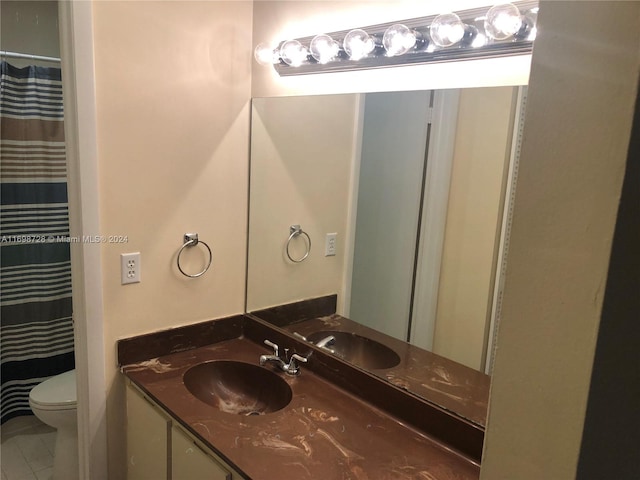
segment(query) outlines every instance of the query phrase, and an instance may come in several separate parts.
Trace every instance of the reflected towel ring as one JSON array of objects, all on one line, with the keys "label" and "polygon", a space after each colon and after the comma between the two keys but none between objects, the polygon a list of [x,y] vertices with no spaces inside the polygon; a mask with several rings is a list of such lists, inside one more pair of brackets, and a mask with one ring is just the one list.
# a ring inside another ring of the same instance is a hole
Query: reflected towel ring
[{"label": "reflected towel ring", "polygon": [[[299,263],[305,260],[309,255],[311,248],[311,241],[310,237],[307,233],[302,230],[300,225],[290,225],[290,234],[286,243],[286,254],[289,259],[290,260],[295,263]],[[300,235],[304,235],[307,239],[307,249],[305,254],[299,259],[293,259],[289,251],[290,245],[291,240]]]},{"label": "reflected towel ring", "polygon": [[[203,241],[199,241],[197,233],[185,233],[184,236],[184,243],[178,252],[176,263],[179,270],[182,274],[190,278],[196,278],[201,276],[208,271],[212,263],[212,252],[209,246]],[[204,269],[200,272],[196,274],[190,274],[185,272],[182,268],[180,264],[180,257],[182,253],[186,247],[192,247],[199,244],[204,245],[208,251],[209,255],[209,259],[207,264]]]}]

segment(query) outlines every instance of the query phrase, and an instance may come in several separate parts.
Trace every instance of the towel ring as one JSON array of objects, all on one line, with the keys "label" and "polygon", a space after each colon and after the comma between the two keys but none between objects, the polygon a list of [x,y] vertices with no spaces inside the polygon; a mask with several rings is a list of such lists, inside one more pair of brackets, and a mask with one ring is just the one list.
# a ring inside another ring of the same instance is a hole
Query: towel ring
[{"label": "towel ring", "polygon": [[[182,274],[190,278],[196,278],[201,276],[208,271],[211,265],[212,261],[212,252],[209,246],[203,241],[199,241],[197,233],[185,233],[184,236],[184,243],[178,252],[176,263],[179,270]],[[200,272],[196,274],[190,274],[185,272],[182,268],[180,264],[180,257],[182,253],[186,247],[192,247],[199,244],[204,245],[208,251],[209,255],[209,259],[207,264],[204,269]]]},{"label": "towel ring", "polygon": [[[286,245],[286,254],[289,259],[290,260],[295,263],[299,263],[305,260],[309,255],[311,248],[311,241],[310,237],[307,233],[303,231],[300,225],[290,225],[290,234],[287,240]],[[300,235],[304,235],[307,239],[307,249],[305,254],[299,259],[294,259],[291,255],[289,249],[291,240]]]}]

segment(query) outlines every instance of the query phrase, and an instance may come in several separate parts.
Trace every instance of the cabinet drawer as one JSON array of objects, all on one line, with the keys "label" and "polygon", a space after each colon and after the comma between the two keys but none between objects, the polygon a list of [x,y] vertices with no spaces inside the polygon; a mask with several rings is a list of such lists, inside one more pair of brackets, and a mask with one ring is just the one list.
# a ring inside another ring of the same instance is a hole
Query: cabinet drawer
[{"label": "cabinet drawer", "polygon": [[174,425],[172,429],[171,439],[172,459],[172,480],[232,480],[232,473],[215,458],[211,454],[207,452],[180,428]]}]

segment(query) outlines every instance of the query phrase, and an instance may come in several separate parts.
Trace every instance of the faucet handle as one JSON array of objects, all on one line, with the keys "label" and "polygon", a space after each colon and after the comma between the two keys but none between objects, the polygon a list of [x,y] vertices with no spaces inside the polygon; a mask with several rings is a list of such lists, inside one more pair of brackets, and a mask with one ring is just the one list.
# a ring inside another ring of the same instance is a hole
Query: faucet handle
[{"label": "faucet handle", "polygon": [[265,339],[264,342],[265,345],[272,347],[274,354],[277,357],[279,357],[279,346],[276,344],[267,339]]},{"label": "faucet handle", "polygon": [[336,340],[335,336],[331,335],[329,335],[315,343],[318,348],[322,348],[331,352],[331,353],[335,353],[334,351],[328,348],[330,346],[334,344],[335,344]]},{"label": "faucet handle", "polygon": [[296,360],[303,363],[307,363],[308,361],[308,359],[296,353],[295,353],[291,356],[291,360]]},{"label": "faucet handle", "polygon": [[308,359],[294,352],[291,357],[287,366],[286,365],[287,370],[286,370],[288,374],[294,375],[298,375],[300,372],[300,368],[296,362],[307,363]]},{"label": "faucet handle", "polygon": [[293,335],[297,337],[306,342],[307,341],[308,341],[306,337],[301,334],[297,332],[293,332]]}]

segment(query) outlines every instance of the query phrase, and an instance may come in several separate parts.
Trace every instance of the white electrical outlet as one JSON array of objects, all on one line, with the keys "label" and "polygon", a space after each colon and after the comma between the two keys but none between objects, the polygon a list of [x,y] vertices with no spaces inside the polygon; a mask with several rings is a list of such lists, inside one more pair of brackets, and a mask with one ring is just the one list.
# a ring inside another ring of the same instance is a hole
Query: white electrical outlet
[{"label": "white electrical outlet", "polygon": [[336,251],[337,233],[327,233],[325,239],[325,256],[334,256],[336,255]]},{"label": "white electrical outlet", "polygon": [[140,252],[135,252],[133,253],[121,254],[121,284],[139,283],[141,280],[141,267]]}]

